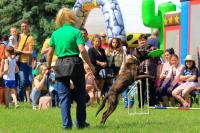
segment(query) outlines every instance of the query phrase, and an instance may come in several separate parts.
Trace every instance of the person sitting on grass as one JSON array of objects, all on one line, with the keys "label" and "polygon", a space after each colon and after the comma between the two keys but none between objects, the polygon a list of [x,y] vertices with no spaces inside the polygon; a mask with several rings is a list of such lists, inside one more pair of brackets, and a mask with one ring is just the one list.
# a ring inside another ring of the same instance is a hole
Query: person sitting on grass
[{"label": "person sitting on grass", "polygon": [[181,65],[179,65],[179,59],[178,55],[174,54],[172,55],[171,56],[170,62],[171,66],[167,69],[169,69],[168,72],[168,73],[162,83],[160,89],[163,101],[163,105],[165,106],[169,106],[169,102],[168,99],[170,100],[171,106],[175,107],[175,101],[174,96],[173,98],[171,94],[175,87],[176,88],[178,86],[179,78],[181,73],[183,69],[183,66]]},{"label": "person sitting on grass", "polygon": [[198,87],[198,70],[195,64],[195,60],[192,55],[187,55],[185,61],[185,67],[184,67],[182,72],[180,76],[180,80],[181,84],[176,88],[172,91],[172,95],[180,102],[183,107],[189,107],[190,105],[189,97],[189,93],[194,90]]},{"label": "person sitting on grass", "polygon": [[37,109],[37,105],[41,94],[41,90],[45,88],[45,82],[47,77],[48,71],[47,66],[43,64],[38,67],[39,69],[39,75],[38,75],[34,78],[32,88],[33,86],[30,97],[32,101],[32,106],[35,111]]},{"label": "person sitting on grass", "polygon": [[14,48],[12,46],[8,46],[5,51],[5,55],[7,59],[5,59],[4,66],[4,70],[3,74],[4,73],[3,77],[4,81],[4,85],[5,91],[4,90],[5,96],[5,102],[6,107],[9,107],[9,90],[11,90],[11,94],[13,101],[14,104],[16,108],[19,106],[17,101],[17,97],[16,94],[17,96],[16,87],[17,87],[15,79],[15,75],[19,70],[19,68],[18,68],[14,54],[15,54],[14,52]]}]

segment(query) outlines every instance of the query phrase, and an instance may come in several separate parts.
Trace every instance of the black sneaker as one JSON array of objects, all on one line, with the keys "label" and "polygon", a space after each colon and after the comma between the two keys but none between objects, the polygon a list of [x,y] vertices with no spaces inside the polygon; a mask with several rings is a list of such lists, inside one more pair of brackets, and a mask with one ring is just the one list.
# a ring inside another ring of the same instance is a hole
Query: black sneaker
[{"label": "black sneaker", "polygon": [[85,123],[83,126],[77,126],[78,129],[89,128],[90,126],[90,124],[86,122]]}]

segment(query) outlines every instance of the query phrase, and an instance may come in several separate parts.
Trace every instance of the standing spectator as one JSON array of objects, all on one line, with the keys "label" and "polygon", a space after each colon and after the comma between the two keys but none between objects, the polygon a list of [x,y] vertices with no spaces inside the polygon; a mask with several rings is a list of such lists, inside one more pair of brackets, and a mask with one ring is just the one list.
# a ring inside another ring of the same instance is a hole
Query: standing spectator
[{"label": "standing spectator", "polygon": [[52,34],[50,42],[50,46],[48,54],[47,63],[48,68],[50,68],[51,64],[52,57],[55,49],[57,57],[56,65],[55,69],[56,75],[57,89],[60,101],[61,110],[62,118],[62,124],[64,129],[72,129],[71,110],[70,112],[71,106],[71,96],[72,94],[70,88],[70,79],[72,80],[74,87],[75,101],[77,102],[76,123],[77,128],[84,128],[90,126],[86,121],[86,97],[85,80],[83,62],[79,55],[81,53],[83,59],[89,66],[94,73],[94,69],[91,63],[88,55],[86,50],[84,46],[85,42],[83,38],[80,30],[74,27],[74,25],[77,19],[73,11],[67,8],[63,8],[58,11],[55,22],[56,28],[57,28]]},{"label": "standing spectator", "polygon": [[15,72],[16,74],[19,70],[19,69],[17,65],[14,53],[14,48],[12,46],[8,46],[6,49],[5,54],[7,58],[6,60],[5,58],[4,69],[4,73],[3,77],[4,81],[5,95],[5,99],[6,107],[9,107],[9,90],[11,90],[11,95],[16,109],[19,106],[17,102],[17,96],[16,89],[17,85],[16,87]]},{"label": "standing spectator", "polygon": [[103,49],[100,47],[101,45],[100,37],[97,35],[95,35],[92,40],[92,46],[88,51],[89,56],[91,61],[95,68],[96,74],[95,72],[95,77],[97,85],[102,93],[103,89],[103,88],[105,80],[100,77],[99,73],[101,69],[105,69],[107,66],[107,60],[104,49]]},{"label": "standing spectator", "polygon": [[110,45],[106,42],[106,38],[107,36],[105,32],[100,32],[99,34],[101,38],[101,49],[102,47],[105,51],[109,46]]},{"label": "standing spectator", "polygon": [[0,104],[4,104],[5,103],[4,98],[4,88],[3,73],[4,66],[5,52],[5,47],[1,40],[2,38],[0,34]]},{"label": "standing spectator", "polygon": [[198,87],[198,70],[195,63],[195,60],[192,55],[187,55],[185,59],[185,67],[184,67],[182,72],[180,76],[180,82],[181,82],[179,86],[173,90],[172,95],[180,102],[183,107],[189,107],[190,105],[189,97],[189,93],[194,90]]},{"label": "standing spectator", "polygon": [[[43,48],[42,46],[41,54],[43,55],[43,62],[46,62],[47,54],[50,47],[49,45],[50,41],[50,39],[48,36],[43,44]],[[55,63],[57,59],[56,54],[54,53],[52,61],[52,64],[56,64]]]},{"label": "standing spectator", "polygon": [[30,92],[32,81],[32,68],[30,62],[31,62],[34,46],[34,38],[30,35],[29,30],[29,26],[27,21],[22,21],[21,24],[21,28],[22,32],[19,37],[19,39],[18,46],[16,50],[19,54],[20,52],[20,57],[18,63],[19,61],[19,84],[18,97],[20,102],[24,101],[24,90],[26,93],[26,101],[29,102],[30,100]]},{"label": "standing spectator", "polygon": [[14,27],[13,26],[10,30],[11,37],[10,35],[9,40],[9,44],[8,45],[13,47],[14,49],[17,45],[18,41],[18,36],[17,29]]},{"label": "standing spectator", "polygon": [[[158,58],[149,58],[151,59],[146,59],[140,63],[139,67],[139,71],[138,73],[142,75],[144,74],[148,74],[154,77],[156,77],[157,67],[158,63],[160,59]],[[136,49],[139,51],[146,51],[148,52],[157,48],[153,47],[155,46],[149,45],[147,43],[147,36],[145,34],[141,34],[138,41],[139,42],[139,46]],[[156,103],[156,95],[155,80],[153,79],[148,79],[149,91],[149,102],[150,106],[154,106]],[[142,98],[144,98],[145,98],[145,91],[147,87],[146,80],[147,79],[142,79]],[[138,91],[138,100],[140,101],[140,91]],[[139,107],[141,107],[141,103],[139,102]],[[143,104],[144,106],[144,99],[143,100],[142,106]],[[138,88],[139,90],[139,87]]]},{"label": "standing spectator", "polygon": [[108,61],[108,67],[112,69],[116,78],[117,74],[118,75],[120,68],[123,65],[121,64],[126,62],[125,61],[126,54],[123,49],[121,44],[121,40],[118,38],[112,38],[108,48],[105,51],[106,56]]},{"label": "standing spectator", "polygon": [[87,51],[88,51],[88,50],[91,46],[92,45],[91,41],[88,37],[88,33],[86,29],[85,28],[81,28],[80,30],[85,41],[85,47]]},{"label": "standing spectator", "polygon": [[160,43],[158,39],[159,35],[159,30],[157,29],[155,29],[152,34],[152,36],[147,42],[147,44],[152,45],[157,48],[160,48]]},{"label": "standing spectator", "polygon": [[37,105],[41,94],[41,90],[44,89],[45,85],[45,83],[47,76],[48,71],[46,65],[41,65],[38,67],[39,71],[39,75],[36,76],[33,81],[33,89],[32,89],[30,97],[32,101],[32,107],[35,111],[37,109]]}]

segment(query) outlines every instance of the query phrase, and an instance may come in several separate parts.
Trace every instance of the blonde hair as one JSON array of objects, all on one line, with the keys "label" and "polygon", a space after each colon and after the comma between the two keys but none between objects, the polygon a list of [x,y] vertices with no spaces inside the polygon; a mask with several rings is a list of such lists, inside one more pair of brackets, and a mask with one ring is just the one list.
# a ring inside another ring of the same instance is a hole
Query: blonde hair
[{"label": "blonde hair", "polygon": [[62,26],[64,24],[69,24],[74,25],[77,19],[77,18],[74,12],[71,10],[65,7],[61,9],[60,9],[57,14],[55,22],[55,27],[58,28]]}]

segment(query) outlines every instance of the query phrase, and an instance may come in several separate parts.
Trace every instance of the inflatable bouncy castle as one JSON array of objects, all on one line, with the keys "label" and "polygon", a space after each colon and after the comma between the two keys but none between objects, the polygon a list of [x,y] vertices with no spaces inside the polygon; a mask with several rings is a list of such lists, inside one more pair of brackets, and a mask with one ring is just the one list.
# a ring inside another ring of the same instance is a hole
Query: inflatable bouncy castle
[{"label": "inflatable bouncy castle", "polygon": [[187,54],[191,54],[196,56],[197,58],[197,48],[199,47],[200,41],[199,37],[200,29],[200,0],[181,0],[181,7],[180,11],[176,11],[176,5],[170,2],[166,3],[163,3],[158,6],[158,12],[156,15],[155,10],[155,5],[154,0],[143,0],[142,3],[142,12],[143,22],[145,26],[152,28],[157,28],[159,29],[161,34],[159,39],[161,43],[161,49],[164,49],[172,47],[174,48],[176,53],[179,55],[181,63],[184,63],[184,59]]}]

